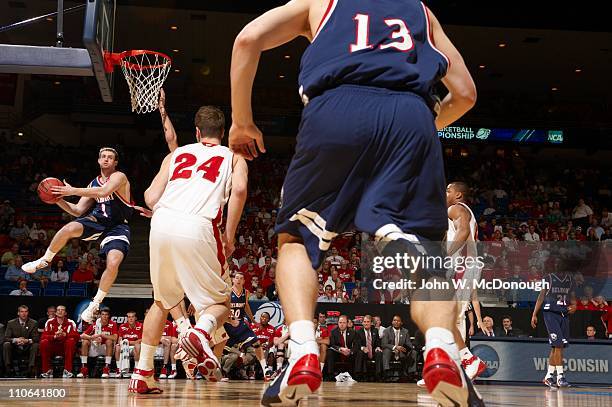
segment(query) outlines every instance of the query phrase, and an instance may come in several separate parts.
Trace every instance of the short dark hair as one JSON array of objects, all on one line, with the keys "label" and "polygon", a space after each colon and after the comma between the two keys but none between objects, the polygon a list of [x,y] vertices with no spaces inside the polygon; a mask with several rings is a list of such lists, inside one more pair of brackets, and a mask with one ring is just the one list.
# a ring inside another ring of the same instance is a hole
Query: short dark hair
[{"label": "short dark hair", "polygon": [[460,181],[454,181],[449,184],[454,188],[454,189],[462,193],[464,199],[467,199],[470,195],[470,189],[466,182]]},{"label": "short dark hair", "polygon": [[202,137],[210,137],[222,139],[225,128],[225,117],[223,113],[219,108],[212,106],[201,106],[195,116],[195,125],[200,131]]},{"label": "short dark hair", "polygon": [[110,308],[106,307],[105,308],[101,308],[100,310],[100,314],[105,313],[111,314],[110,313]]},{"label": "short dark hair", "polygon": [[511,323],[513,321],[511,316],[509,315],[504,315],[502,318],[502,322],[505,319],[509,319]]},{"label": "short dark hair", "polygon": [[56,307],[55,305],[51,305],[47,307],[47,311],[51,309],[54,309],[55,311]]},{"label": "short dark hair", "polygon": [[137,315],[136,311],[132,310],[131,310],[127,312],[126,315],[133,314],[136,316]]},{"label": "short dark hair", "polygon": [[268,312],[264,312],[259,316],[263,316],[264,314],[268,316],[268,318],[270,318],[270,314]]}]

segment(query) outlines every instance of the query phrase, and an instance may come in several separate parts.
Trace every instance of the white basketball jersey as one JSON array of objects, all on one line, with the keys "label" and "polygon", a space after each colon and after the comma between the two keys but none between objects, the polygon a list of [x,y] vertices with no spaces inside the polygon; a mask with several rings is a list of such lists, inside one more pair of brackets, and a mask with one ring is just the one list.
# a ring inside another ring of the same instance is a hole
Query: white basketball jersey
[{"label": "white basketball jersey", "polygon": [[227,147],[208,143],[194,143],[177,148],[172,154],[168,180],[165,190],[155,208],[165,208],[185,214],[206,218],[211,220],[220,219],[222,211],[230,195],[233,166],[233,154]]},{"label": "white basketball jersey", "polygon": [[[478,236],[477,232],[478,226],[476,219],[473,213],[469,207],[465,204],[460,202],[459,204],[466,208],[470,215],[471,216],[470,221],[470,234],[468,237],[468,241],[478,241]],[[456,235],[457,231],[452,220],[448,217],[448,225],[449,223],[447,234],[447,241],[451,243]],[[450,206],[448,210],[450,213]]]}]

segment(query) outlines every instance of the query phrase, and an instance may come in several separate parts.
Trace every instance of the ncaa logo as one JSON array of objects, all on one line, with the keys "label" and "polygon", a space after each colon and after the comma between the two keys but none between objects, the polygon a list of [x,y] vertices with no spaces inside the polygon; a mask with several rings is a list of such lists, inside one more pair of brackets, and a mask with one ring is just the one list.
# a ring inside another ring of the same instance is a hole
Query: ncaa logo
[{"label": "ncaa logo", "polygon": [[483,140],[487,139],[489,136],[491,132],[491,130],[486,128],[481,128],[477,131],[476,138]]},{"label": "ncaa logo", "polygon": [[472,353],[477,356],[487,364],[487,368],[480,376],[484,378],[491,377],[498,371],[500,362],[499,361],[499,357],[496,351],[492,347],[482,344],[478,344],[472,349]]},{"label": "ncaa logo", "polygon": [[266,302],[261,305],[257,310],[254,316],[256,321],[259,322],[262,313],[266,312],[270,315],[270,319],[269,324],[276,328],[282,324],[284,320],[284,315],[281,307],[278,302]]}]

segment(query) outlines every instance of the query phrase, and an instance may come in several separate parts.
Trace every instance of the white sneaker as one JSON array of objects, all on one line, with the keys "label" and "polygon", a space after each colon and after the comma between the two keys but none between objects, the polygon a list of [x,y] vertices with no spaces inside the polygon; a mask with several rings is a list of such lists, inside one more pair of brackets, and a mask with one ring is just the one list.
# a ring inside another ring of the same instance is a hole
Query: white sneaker
[{"label": "white sneaker", "polygon": [[175,379],[177,375],[177,374],[176,370],[172,370],[170,374],[167,377],[167,379]]},{"label": "white sneaker", "polygon": [[68,370],[64,369],[63,374],[63,378],[71,378],[73,377],[73,373],[69,372]]},{"label": "white sneaker", "polygon": [[86,322],[91,324],[94,320],[94,313],[98,310],[99,306],[99,303],[92,301],[84,311],[83,311],[81,315],[81,319]]},{"label": "white sneaker", "polygon": [[418,380],[416,384],[417,384],[418,387],[424,388],[426,387],[425,380],[423,379],[419,379],[421,380]]},{"label": "white sneaker", "polygon": [[39,258],[39,259],[26,263],[22,266],[22,270],[26,272],[31,274],[36,272],[37,270],[42,269],[48,267],[49,263],[45,260],[43,258]]},{"label": "white sneaker", "polygon": [[197,369],[207,381],[217,382],[222,378],[219,361],[210,347],[209,342],[211,338],[209,334],[202,330],[197,328],[193,328],[188,330],[185,336],[179,340],[179,345],[177,350],[183,350],[189,356],[196,359],[197,365]]},{"label": "white sneaker", "polygon": [[43,378],[53,378],[53,372],[52,370],[48,370],[47,372],[41,374],[40,377]]}]

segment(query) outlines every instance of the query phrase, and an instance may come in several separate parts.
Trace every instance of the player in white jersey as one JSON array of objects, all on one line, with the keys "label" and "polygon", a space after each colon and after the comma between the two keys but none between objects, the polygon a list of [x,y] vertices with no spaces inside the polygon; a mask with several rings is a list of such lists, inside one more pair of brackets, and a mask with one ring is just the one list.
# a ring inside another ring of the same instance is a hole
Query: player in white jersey
[{"label": "player in white jersey", "polygon": [[[195,308],[198,319],[195,327],[179,340],[179,347],[192,357],[197,359],[199,372],[210,381],[220,379],[219,363],[208,344],[217,325],[225,321],[229,312],[229,277],[225,257],[233,252],[235,233],[247,196],[247,167],[245,161],[220,144],[224,133],[225,123],[223,113],[217,108],[204,106],[197,112],[195,121],[197,142],[178,148],[165,157],[159,172],[145,193],[145,202],[153,211],[150,238],[150,268],[155,301],[145,319],[140,359],[130,382],[129,391],[135,393],[161,393],[153,375],[153,359],[169,310],[181,302],[185,293]],[[223,209],[229,198],[228,216],[224,234],[219,230]]]}]

